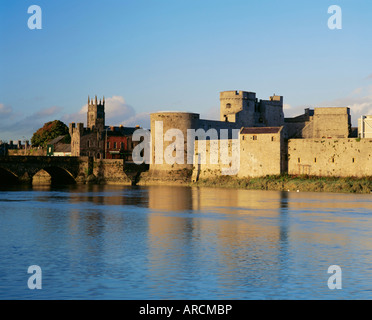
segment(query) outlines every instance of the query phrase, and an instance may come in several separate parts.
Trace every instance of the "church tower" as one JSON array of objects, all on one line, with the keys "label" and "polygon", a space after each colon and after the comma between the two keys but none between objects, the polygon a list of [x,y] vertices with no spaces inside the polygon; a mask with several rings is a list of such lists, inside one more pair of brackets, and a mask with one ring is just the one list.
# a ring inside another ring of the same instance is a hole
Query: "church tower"
[{"label": "church tower", "polygon": [[103,131],[105,126],[105,99],[103,96],[103,100],[97,100],[97,96],[95,96],[95,99],[90,100],[89,95],[88,97],[88,103],[87,124],[87,128],[92,129],[96,129],[100,131]]}]

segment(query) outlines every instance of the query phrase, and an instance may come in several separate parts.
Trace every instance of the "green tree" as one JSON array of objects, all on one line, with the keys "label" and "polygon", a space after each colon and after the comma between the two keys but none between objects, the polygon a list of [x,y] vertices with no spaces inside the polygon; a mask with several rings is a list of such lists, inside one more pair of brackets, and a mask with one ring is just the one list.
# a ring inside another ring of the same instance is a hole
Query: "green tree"
[{"label": "green tree", "polygon": [[36,147],[41,146],[46,146],[47,143],[52,140],[60,136],[65,136],[65,141],[70,141],[69,129],[68,128],[63,122],[58,120],[56,120],[49,122],[45,123],[43,127],[37,130],[33,135],[31,139],[32,146]]}]

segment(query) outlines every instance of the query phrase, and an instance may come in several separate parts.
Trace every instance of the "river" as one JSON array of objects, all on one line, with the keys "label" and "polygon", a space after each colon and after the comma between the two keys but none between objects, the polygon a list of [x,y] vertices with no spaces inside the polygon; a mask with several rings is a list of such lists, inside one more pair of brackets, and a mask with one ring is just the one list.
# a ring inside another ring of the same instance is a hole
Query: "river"
[{"label": "river", "polygon": [[[113,186],[74,186],[59,188],[36,186],[0,189],[0,299],[273,299],[371,299],[372,292],[372,195],[262,191],[164,186],[133,187]],[[27,268],[32,265],[40,266],[42,273],[42,290],[29,290]],[[342,289],[329,290],[327,282],[331,274],[327,273],[330,265],[338,265],[342,271]]]}]

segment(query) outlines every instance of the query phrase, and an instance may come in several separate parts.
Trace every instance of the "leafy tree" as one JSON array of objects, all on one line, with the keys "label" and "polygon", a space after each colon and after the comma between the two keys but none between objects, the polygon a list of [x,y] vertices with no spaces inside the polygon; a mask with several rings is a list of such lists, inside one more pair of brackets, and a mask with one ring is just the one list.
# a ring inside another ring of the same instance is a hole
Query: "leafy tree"
[{"label": "leafy tree", "polygon": [[31,142],[34,147],[42,146],[46,146],[47,143],[52,140],[60,136],[65,136],[65,141],[70,141],[69,129],[68,128],[63,122],[58,120],[56,120],[49,122],[45,123],[43,127],[37,130],[33,135],[31,139]]}]

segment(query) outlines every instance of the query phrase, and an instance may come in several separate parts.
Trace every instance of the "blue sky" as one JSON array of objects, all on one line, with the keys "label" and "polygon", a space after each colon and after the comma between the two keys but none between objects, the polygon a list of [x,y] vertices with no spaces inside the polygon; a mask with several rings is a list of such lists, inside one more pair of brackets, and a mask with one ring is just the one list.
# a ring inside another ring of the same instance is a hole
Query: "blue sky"
[{"label": "blue sky", "polygon": [[[224,1],[218,0],[132,0],[82,1],[59,0],[47,1],[1,0],[0,8],[0,140],[31,138],[33,132],[45,122],[58,119],[68,122],[85,120],[84,108],[88,95],[107,98],[107,123],[113,125],[124,124],[149,126],[149,112],[164,110],[177,110],[199,112],[203,118],[217,118],[219,110],[219,92],[226,90],[243,90],[256,92],[259,99],[266,99],[274,93],[284,96],[286,117],[301,114],[305,107],[328,106],[351,106],[354,126],[360,114],[372,114],[372,48],[371,40],[372,24],[372,2],[368,0],[334,0],[292,1],[263,0],[259,1],[237,0]],[[30,30],[27,26],[29,5],[38,4],[42,10],[42,30]],[[339,5],[342,10],[342,30],[330,30],[327,25],[329,5]]]}]

